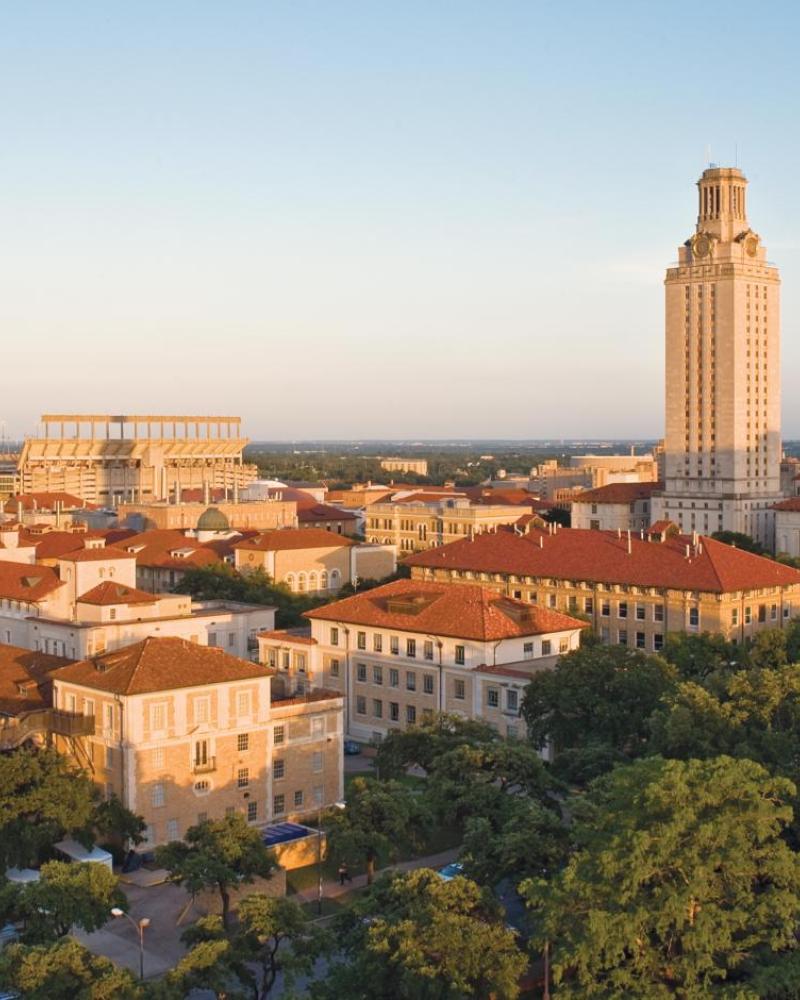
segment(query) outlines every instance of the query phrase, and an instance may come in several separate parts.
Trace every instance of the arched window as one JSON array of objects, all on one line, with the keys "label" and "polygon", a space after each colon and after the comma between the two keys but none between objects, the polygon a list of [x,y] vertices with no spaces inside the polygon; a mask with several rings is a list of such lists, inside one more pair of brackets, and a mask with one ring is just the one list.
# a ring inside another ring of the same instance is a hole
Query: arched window
[{"label": "arched window", "polygon": [[338,569],[333,569],[330,574],[330,589],[338,589],[341,585],[341,578],[340,573]]},{"label": "arched window", "polygon": [[322,570],[320,576],[320,590],[328,590],[328,574],[326,570]]},{"label": "arched window", "polygon": [[290,573],[285,576],[285,582],[289,589],[294,592],[296,588],[295,587],[295,579],[294,574]]},{"label": "arched window", "polygon": [[307,588],[307,580],[306,575],[303,571],[298,574],[298,587],[297,585],[298,592],[306,592]]},{"label": "arched window", "polygon": [[317,591],[318,587],[317,574],[315,571],[309,572],[309,578],[308,589],[312,592]]}]

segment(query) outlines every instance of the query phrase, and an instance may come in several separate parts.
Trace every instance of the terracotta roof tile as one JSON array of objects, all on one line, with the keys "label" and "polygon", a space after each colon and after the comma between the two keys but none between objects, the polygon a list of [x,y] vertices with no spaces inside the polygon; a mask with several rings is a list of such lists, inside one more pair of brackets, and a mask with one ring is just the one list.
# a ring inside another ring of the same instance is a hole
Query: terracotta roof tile
[{"label": "terracotta roof tile", "polygon": [[71,562],[83,562],[104,561],[135,558],[132,554],[126,552],[115,546],[103,546],[98,548],[82,548],[76,551],[67,552],[59,557],[61,560]]},{"label": "terracotta roof tile", "polygon": [[104,581],[80,596],[77,602],[101,606],[131,604],[157,603],[158,597],[150,593],[112,581]]},{"label": "terracotta roof tile", "polygon": [[616,532],[563,528],[552,534],[535,529],[524,535],[505,530],[482,534],[409,556],[404,562],[411,567],[446,568],[466,571],[655,587],[718,593],[800,584],[800,572],[771,560],[701,536],[701,551],[690,546],[690,556],[686,557],[687,537],[671,536],[662,542],[631,537],[630,554],[626,536],[618,537]]},{"label": "terracotta roof tile", "polygon": [[17,563],[8,561],[0,561],[0,598],[34,603],[42,600],[63,585],[54,568],[36,564]]},{"label": "terracotta roof tile", "polygon": [[664,484],[660,482],[636,482],[632,483],[613,483],[576,494],[573,498],[573,503],[612,504],[622,504],[649,499],[656,492],[664,491]]},{"label": "terracotta roof tile", "polygon": [[50,705],[51,673],[71,662],[66,658],[0,643],[0,714],[15,715]]},{"label": "terracotta roof tile", "polygon": [[288,528],[262,532],[254,537],[237,543],[234,548],[240,550],[275,551],[332,548],[352,546],[356,544],[349,538],[324,529],[306,528]]},{"label": "terracotta roof tile", "polygon": [[792,497],[775,504],[772,509],[779,511],[800,512],[800,497]]},{"label": "terracotta roof tile", "polygon": [[499,595],[491,589],[475,585],[422,582],[417,580],[399,580],[305,613],[306,618],[354,624],[485,641],[583,628],[585,623],[566,615]]},{"label": "terracotta roof tile", "polygon": [[268,668],[233,656],[219,648],[200,645],[175,637],[149,637],[141,642],[65,666],[55,674],[54,679],[120,695],[133,695],[266,677],[273,673]]}]

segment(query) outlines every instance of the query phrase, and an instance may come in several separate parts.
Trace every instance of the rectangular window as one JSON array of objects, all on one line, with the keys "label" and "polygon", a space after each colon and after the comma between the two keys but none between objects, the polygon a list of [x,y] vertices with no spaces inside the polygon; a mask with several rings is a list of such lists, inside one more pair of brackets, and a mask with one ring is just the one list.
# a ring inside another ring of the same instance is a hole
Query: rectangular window
[{"label": "rectangular window", "polygon": [[531,641],[523,643],[523,659],[534,659],[534,643]]},{"label": "rectangular window", "polygon": [[406,656],[409,658],[416,658],[416,640],[410,638],[406,640]]},{"label": "rectangular window", "polygon": [[373,636],[373,650],[376,652],[382,652],[382,635],[375,633]]},{"label": "rectangular window", "polygon": [[696,606],[689,608],[689,628],[697,628],[699,625],[699,610]]},{"label": "rectangular window", "polygon": [[390,653],[393,655],[399,655],[399,638],[396,636],[390,636]]},{"label": "rectangular window", "polygon": [[303,790],[296,790],[294,793],[294,808],[302,808],[304,801],[304,794]]},{"label": "rectangular window", "polygon": [[618,632],[618,644],[620,645],[627,646],[628,642],[628,634],[627,630],[621,629]]},{"label": "rectangular window", "polygon": [[[167,727],[167,707],[164,702],[160,702],[156,705],[150,705],[150,728],[155,732],[163,732]],[[111,709],[111,705],[106,705],[106,728],[111,729],[111,724],[108,717],[108,710]]]},{"label": "rectangular window", "polygon": [[356,698],[356,713],[360,715],[366,715],[366,697],[359,695]]},{"label": "rectangular window", "polygon": [[506,692],[506,707],[509,712],[517,713],[519,706],[519,692],[515,689],[508,689]]},{"label": "rectangular window", "polygon": [[644,621],[646,617],[646,605],[637,603],[635,607],[635,611],[636,619],[640,621]]},{"label": "rectangular window", "polygon": [[164,784],[158,783],[153,786],[151,792],[151,804],[153,808],[163,807],[165,802]]},{"label": "rectangular window", "polygon": [[324,798],[324,789],[322,785],[313,787],[313,799],[315,807],[319,807],[323,804]]},{"label": "rectangular window", "polygon": [[408,724],[415,724],[416,720],[416,709],[414,705],[410,705],[406,707],[406,720]]},{"label": "rectangular window", "polygon": [[330,662],[330,676],[337,678],[340,676],[340,661],[337,659],[332,659]]},{"label": "rectangular window", "polygon": [[312,769],[314,773],[320,773],[323,769],[323,755],[321,751],[314,751],[312,758]]},{"label": "rectangular window", "polygon": [[663,634],[656,633],[653,638],[653,645],[654,651],[659,651],[663,649],[664,643],[664,638]]},{"label": "rectangular window", "polygon": [[566,636],[559,639],[559,653],[563,654],[569,651],[569,640]]},{"label": "rectangular window", "polygon": [[167,837],[168,841],[176,841],[179,837],[179,825],[177,819],[170,819],[167,823]]},{"label": "rectangular window", "polygon": [[237,748],[238,752],[245,752],[249,750],[249,733],[243,733],[237,735]]},{"label": "rectangular window", "polygon": [[610,602],[606,599],[601,600],[601,616],[606,617],[610,617]]},{"label": "rectangular window", "polygon": [[93,699],[88,699],[88,698],[84,700],[83,707],[83,715],[90,717],[95,717],[95,703]]},{"label": "rectangular window", "polygon": [[389,685],[392,687],[399,687],[399,671],[394,668],[390,668],[389,673]]},{"label": "rectangular window", "polygon": [[659,622],[664,622],[664,604],[656,604],[653,608],[653,615],[654,621]]},{"label": "rectangular window", "polygon": [[462,645],[455,645],[455,663],[461,665],[465,665],[465,647]]},{"label": "rectangular window", "polygon": [[248,691],[241,691],[237,693],[237,714],[241,717],[249,716],[251,713],[251,693]]},{"label": "rectangular window", "polygon": [[194,720],[195,724],[204,724],[209,722],[209,699],[205,697],[194,699],[193,708]]},{"label": "rectangular window", "polygon": [[313,739],[318,739],[324,736],[325,728],[325,720],[323,716],[313,716],[311,720],[311,735]]},{"label": "rectangular window", "polygon": [[739,608],[732,608],[731,613],[731,623],[733,626],[737,626],[739,622]]},{"label": "rectangular window", "polygon": [[454,682],[454,695],[455,699],[460,700],[465,700],[465,681],[461,679],[456,679]]},{"label": "rectangular window", "polygon": [[636,648],[641,649],[646,649],[646,636],[644,632],[636,632]]},{"label": "rectangular window", "polygon": [[164,768],[164,749],[159,747],[152,750],[152,767],[156,770],[160,770]]},{"label": "rectangular window", "polygon": [[432,695],[434,692],[434,679],[433,675],[429,674],[423,674],[423,690],[425,694]]},{"label": "rectangular window", "polygon": [[114,764],[114,751],[112,747],[105,747],[105,768],[109,770],[113,768]]},{"label": "rectangular window", "polygon": [[584,600],[584,612],[588,615],[592,615],[594,610],[594,601],[592,597],[586,597]]},{"label": "rectangular window", "polygon": [[367,668],[366,664],[362,663],[357,663],[357,681],[360,682],[365,683],[367,679]]},{"label": "rectangular window", "polygon": [[[114,728],[114,708],[112,704],[106,704],[104,707],[104,728],[107,733],[112,733]],[[163,705],[153,707],[159,707],[164,711],[164,715],[166,715],[165,706]],[[152,727],[153,729],[158,728],[163,729],[165,728],[165,724],[160,727]]]},{"label": "rectangular window", "polygon": [[399,703],[394,702],[390,702],[390,717],[389,715],[391,721],[399,721]]},{"label": "rectangular window", "polygon": [[383,704],[381,699],[373,699],[373,716],[376,718],[382,718],[383,712],[382,708]]},{"label": "rectangular window", "polygon": [[770,618],[772,621],[776,621],[778,617],[778,609],[776,604],[772,604],[770,611]]},{"label": "rectangular window", "polygon": [[366,632],[360,630],[357,634],[357,648],[360,650],[366,650],[367,646],[367,639]]},{"label": "rectangular window", "polygon": [[423,655],[426,660],[433,660],[434,656],[434,645],[432,641],[426,640],[423,647]]},{"label": "rectangular window", "polygon": [[272,766],[273,780],[281,780],[285,777],[286,771],[286,763],[284,758],[274,758]]},{"label": "rectangular window", "polygon": [[382,666],[378,665],[373,665],[373,683],[376,685],[383,685],[383,670]]},{"label": "rectangular window", "polygon": [[273,814],[277,816],[285,813],[285,794],[279,794],[274,796],[273,801]]},{"label": "rectangular window", "polygon": [[247,805],[247,820],[252,823],[258,819],[258,805],[256,801],[249,801]]},{"label": "rectangular window", "polygon": [[752,620],[752,610],[750,606],[745,607],[744,619],[744,623],[747,625],[751,624]]},{"label": "rectangular window", "polygon": [[249,768],[239,768],[237,771],[237,788],[246,788],[249,784]]},{"label": "rectangular window", "polygon": [[279,726],[275,726],[273,730],[273,745],[279,745],[285,743],[285,726],[281,725]]},{"label": "rectangular window", "polygon": [[767,618],[767,612],[766,605],[762,604],[758,608],[758,622],[762,623],[766,622]]},{"label": "rectangular window", "polygon": [[499,689],[490,686],[487,690],[487,705],[490,707],[499,707]]},{"label": "rectangular window", "polygon": [[406,686],[407,690],[412,691],[416,690],[416,673],[413,671],[406,671]]},{"label": "rectangular window", "polygon": [[619,602],[618,607],[618,617],[622,619],[627,618],[628,612],[628,606],[627,602]]},{"label": "rectangular window", "polygon": [[338,646],[339,642],[339,629],[336,627],[330,627],[330,644],[333,646]]},{"label": "rectangular window", "polygon": [[551,640],[542,640],[542,656],[547,656],[551,655],[552,651],[552,644]]}]

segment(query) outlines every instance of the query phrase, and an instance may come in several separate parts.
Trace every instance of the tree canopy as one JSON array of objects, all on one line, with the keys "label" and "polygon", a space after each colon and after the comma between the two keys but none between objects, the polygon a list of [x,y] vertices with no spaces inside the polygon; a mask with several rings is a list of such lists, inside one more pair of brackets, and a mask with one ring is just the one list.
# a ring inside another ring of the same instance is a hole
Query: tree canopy
[{"label": "tree canopy", "polygon": [[489,895],[464,876],[446,882],[437,873],[425,868],[406,873],[387,873],[334,924],[333,933],[338,949],[325,980],[312,986],[311,995],[319,1000],[434,1000],[460,1000],[475,997],[493,997],[497,1000],[512,1000],[519,995],[518,982],[528,962],[516,943],[515,934],[504,926],[500,910]]},{"label": "tree canopy", "polygon": [[4,987],[16,990],[28,1000],[140,1000],[143,993],[130,972],[106,958],[94,955],[73,939],[66,939],[54,945],[29,946],[22,944],[10,944],[0,951],[0,982]]},{"label": "tree canopy", "polygon": [[595,783],[575,810],[574,838],[578,847],[561,873],[551,880],[529,879],[522,887],[532,911],[538,946],[550,941],[558,996],[581,998],[621,996],[646,1000],[679,996],[691,1000],[713,997],[756,998],[752,985],[767,967],[778,968],[793,957],[797,916],[800,911],[800,861],[781,836],[793,817],[789,801],[796,791],[789,780],[771,777],[760,764],[723,756],[704,761],[680,761],[649,757],[617,769]]},{"label": "tree canopy", "polygon": [[272,873],[275,864],[272,852],[265,847],[259,831],[249,826],[243,816],[237,813],[217,820],[207,820],[188,829],[184,841],[173,841],[156,849],[156,862],[169,871],[171,881],[181,884],[191,895],[207,889],[215,891],[220,895],[223,925],[227,931],[231,925],[231,892],[235,887],[252,883],[257,876],[267,877]]}]

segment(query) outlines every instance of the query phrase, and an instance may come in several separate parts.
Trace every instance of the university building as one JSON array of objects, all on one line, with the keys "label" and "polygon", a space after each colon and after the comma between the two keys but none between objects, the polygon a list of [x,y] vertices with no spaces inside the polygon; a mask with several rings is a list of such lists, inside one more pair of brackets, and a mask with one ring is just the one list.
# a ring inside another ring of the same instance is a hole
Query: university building
[{"label": "university building", "polygon": [[399,580],[306,613],[311,628],[268,632],[259,635],[260,658],[273,669],[289,690],[317,686],[340,692],[345,698],[345,731],[358,739],[379,740],[389,731],[421,723],[440,711],[486,720],[505,736],[522,736],[525,728],[519,714],[524,688],[535,673],[552,666],[559,655],[578,647],[584,622],[563,613],[525,603],[475,583],[467,587],[432,581]]},{"label": "university building", "polygon": [[664,493],[653,497],[652,521],[672,520],[685,532],[713,533],[722,530],[746,533],[770,548],[774,547],[772,505],[781,499],[780,355],[779,270],[769,261],[760,236],[749,227],[746,211],[746,179],[739,169],[711,166],[698,181],[699,207],[695,233],[678,249],[678,261],[667,268],[665,283],[666,309],[666,416]]},{"label": "university building", "polygon": [[743,642],[761,629],[782,627],[800,612],[800,571],[703,536],[681,536],[668,524],[640,534],[551,527],[548,532],[533,528],[525,536],[505,529],[411,556],[404,561],[411,569],[412,581],[437,582],[485,587],[535,606],[583,616],[603,641],[657,653],[670,632],[719,633],[736,642]]}]

